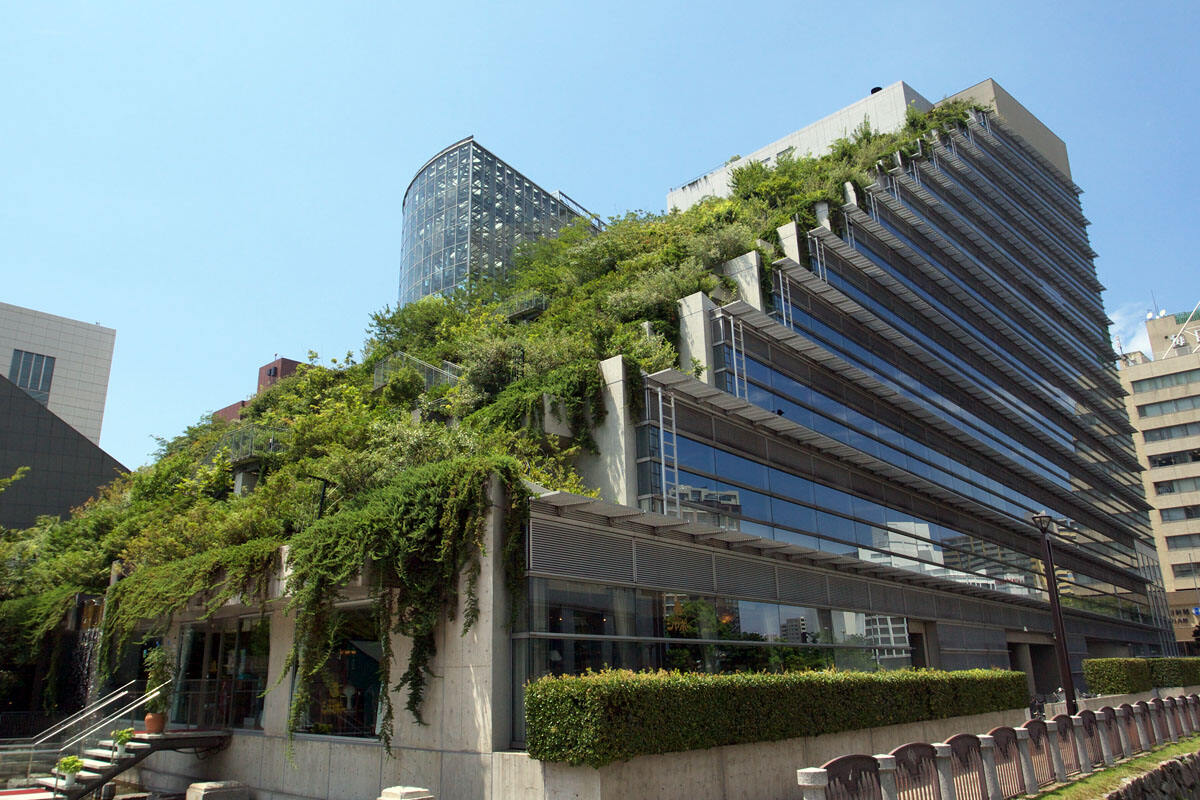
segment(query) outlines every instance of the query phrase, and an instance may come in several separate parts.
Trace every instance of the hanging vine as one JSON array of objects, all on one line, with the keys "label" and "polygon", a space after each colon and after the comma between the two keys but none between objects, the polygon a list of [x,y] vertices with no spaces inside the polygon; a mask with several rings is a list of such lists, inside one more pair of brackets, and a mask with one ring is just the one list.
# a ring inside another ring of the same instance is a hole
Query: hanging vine
[{"label": "hanging vine", "polygon": [[101,640],[100,663],[107,670],[135,631],[144,630],[149,636],[165,631],[174,615],[186,606],[193,597],[203,598],[203,618],[209,616],[236,595],[255,597],[261,602],[267,601],[270,580],[278,570],[278,552],[283,540],[273,538],[263,538],[233,546],[206,551],[168,564],[140,569],[110,587],[107,593]]},{"label": "hanging vine", "polygon": [[[459,579],[466,578],[462,633],[466,633],[480,616],[476,589],[491,504],[495,504],[503,522],[500,557],[515,609],[523,596],[524,556],[523,544],[528,499],[516,461],[504,456],[473,456],[411,468],[390,484],[362,496],[354,507],[320,520],[291,538],[287,589],[297,628],[286,666],[296,666],[298,676],[288,722],[289,732],[297,731],[313,698],[312,685],[323,678],[336,637],[337,616],[334,605],[342,589],[368,565],[375,576],[371,590],[383,654],[379,668],[383,685],[391,685],[391,632],[412,638],[411,656],[392,690],[408,692],[406,707],[422,725],[421,706],[436,647],[436,628],[443,619],[454,620],[459,602]],[[381,736],[389,745],[393,713],[388,692],[383,693]],[[502,497],[490,497],[491,476],[498,477]]]}]

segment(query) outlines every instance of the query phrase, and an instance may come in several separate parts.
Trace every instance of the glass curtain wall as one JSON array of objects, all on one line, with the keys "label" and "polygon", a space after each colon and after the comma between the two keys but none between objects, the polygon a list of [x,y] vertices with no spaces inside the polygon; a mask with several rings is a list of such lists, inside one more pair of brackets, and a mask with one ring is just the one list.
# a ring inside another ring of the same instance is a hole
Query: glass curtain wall
[{"label": "glass curtain wall", "polygon": [[429,295],[451,292],[477,282],[501,277],[511,263],[514,249],[520,242],[554,234],[577,214],[557,197],[547,192],[470,138],[440,152],[416,174],[404,198],[399,301],[403,305]]}]

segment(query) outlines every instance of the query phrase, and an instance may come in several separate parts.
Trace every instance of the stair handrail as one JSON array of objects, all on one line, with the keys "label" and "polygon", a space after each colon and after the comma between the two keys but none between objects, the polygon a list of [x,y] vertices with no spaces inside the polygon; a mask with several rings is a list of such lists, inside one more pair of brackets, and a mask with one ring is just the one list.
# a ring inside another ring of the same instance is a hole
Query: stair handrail
[{"label": "stair handrail", "polygon": [[60,753],[102,728],[113,720],[119,718],[126,713],[155,698],[161,694],[164,687],[171,683],[173,679],[168,679],[134,701],[93,726],[59,748]]},{"label": "stair handrail", "polygon": [[86,715],[105,706],[127,694],[129,687],[136,683],[136,679],[130,681],[102,698],[98,699],[84,708],[42,732],[42,735],[34,739],[31,746],[35,747],[62,730],[70,726]]},{"label": "stair handrail", "polygon": [[136,683],[136,679],[130,681],[102,698],[98,699],[84,708],[49,728],[29,745],[29,755],[26,776],[27,780],[32,774],[32,768],[34,759],[38,746],[53,736],[71,727],[90,714],[113,703],[123,697],[129,694],[129,687]]}]

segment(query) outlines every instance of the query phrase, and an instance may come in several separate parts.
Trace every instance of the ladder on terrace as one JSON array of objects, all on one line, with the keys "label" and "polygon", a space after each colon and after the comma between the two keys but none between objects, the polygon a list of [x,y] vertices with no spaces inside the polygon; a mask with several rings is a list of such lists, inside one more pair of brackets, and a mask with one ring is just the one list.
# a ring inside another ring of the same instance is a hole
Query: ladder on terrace
[{"label": "ladder on terrace", "polygon": [[662,514],[680,516],[680,502],[678,488],[678,457],[675,415],[675,404],[674,395],[657,387],[657,399],[659,423],[659,451],[661,462],[661,492]]}]

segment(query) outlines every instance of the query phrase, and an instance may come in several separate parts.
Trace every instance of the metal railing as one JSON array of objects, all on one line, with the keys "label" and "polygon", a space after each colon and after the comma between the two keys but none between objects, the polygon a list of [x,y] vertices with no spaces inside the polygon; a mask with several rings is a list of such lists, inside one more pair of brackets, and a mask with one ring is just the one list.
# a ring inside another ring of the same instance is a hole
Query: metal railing
[{"label": "metal railing", "polygon": [[440,366],[436,366],[403,352],[397,351],[380,361],[375,367],[373,377],[373,388],[378,389],[386,384],[392,376],[405,367],[413,369],[421,376],[427,389],[440,385],[453,385],[457,383],[462,373],[462,368],[458,365],[443,360]]},{"label": "metal railing", "polygon": [[62,748],[62,742],[74,738],[79,730],[86,729],[112,711],[108,711],[136,691],[136,681],[130,681],[32,737],[21,740],[11,740],[0,744],[0,771],[8,777],[24,776],[27,780],[33,775],[35,767],[44,767],[49,758],[51,767],[59,756]]},{"label": "metal railing", "polygon": [[260,729],[263,704],[263,693],[266,687],[265,679],[204,678],[200,679],[187,679],[179,681],[174,696],[169,717],[169,725],[174,729],[229,729],[233,728]]}]

